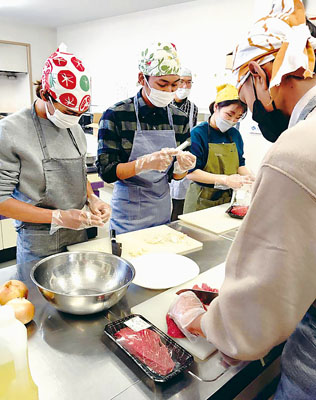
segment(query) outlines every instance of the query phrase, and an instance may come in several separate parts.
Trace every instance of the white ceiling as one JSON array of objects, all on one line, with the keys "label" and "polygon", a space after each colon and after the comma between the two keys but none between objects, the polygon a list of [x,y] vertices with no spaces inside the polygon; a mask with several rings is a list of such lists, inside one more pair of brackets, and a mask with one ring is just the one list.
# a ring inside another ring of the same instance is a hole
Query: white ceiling
[{"label": "white ceiling", "polygon": [[0,0],[0,14],[1,18],[28,23],[28,24],[45,26],[55,28],[59,26],[72,24],[121,15],[175,4],[188,2],[193,0],[54,0],[50,1],[40,0]]}]

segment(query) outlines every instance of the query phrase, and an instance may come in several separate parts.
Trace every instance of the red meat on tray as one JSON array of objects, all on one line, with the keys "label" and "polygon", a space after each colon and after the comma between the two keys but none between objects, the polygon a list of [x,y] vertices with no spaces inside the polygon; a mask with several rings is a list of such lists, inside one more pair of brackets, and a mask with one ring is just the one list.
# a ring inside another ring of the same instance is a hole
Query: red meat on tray
[{"label": "red meat on tray", "polygon": [[248,206],[233,206],[230,211],[230,213],[238,216],[243,217],[245,216],[248,210]]},{"label": "red meat on tray", "polygon": [[155,372],[164,376],[173,371],[175,364],[171,357],[167,348],[161,341],[159,335],[155,332],[149,329],[144,329],[136,332],[127,327],[122,329],[115,334],[115,336],[120,344],[133,355]]}]

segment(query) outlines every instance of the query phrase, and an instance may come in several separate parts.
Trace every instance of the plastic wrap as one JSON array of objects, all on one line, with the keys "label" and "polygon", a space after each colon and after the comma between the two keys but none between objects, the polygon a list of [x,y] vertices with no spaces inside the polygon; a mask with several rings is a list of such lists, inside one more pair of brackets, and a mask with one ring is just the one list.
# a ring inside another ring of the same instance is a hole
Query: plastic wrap
[{"label": "plastic wrap", "polygon": [[132,358],[137,365],[153,380],[157,382],[166,382],[188,368],[193,363],[193,356],[188,352],[146,319],[140,315],[133,314],[127,317],[106,325],[105,332],[128,356]]},{"label": "plastic wrap", "polygon": [[244,217],[247,213],[251,200],[252,185],[250,184],[244,184],[243,187],[235,191],[234,192],[233,198],[230,206],[226,211],[226,213],[232,217],[232,218],[243,219]]}]

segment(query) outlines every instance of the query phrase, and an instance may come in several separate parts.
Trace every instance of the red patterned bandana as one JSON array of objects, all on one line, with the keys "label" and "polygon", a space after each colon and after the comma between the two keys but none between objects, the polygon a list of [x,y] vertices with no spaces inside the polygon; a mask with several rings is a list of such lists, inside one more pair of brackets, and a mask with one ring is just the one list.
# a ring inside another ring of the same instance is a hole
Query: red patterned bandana
[{"label": "red patterned bandana", "polygon": [[68,53],[65,45],[61,44],[57,50],[46,60],[42,72],[42,88],[47,90],[53,98],[55,100],[61,104],[74,111],[79,112],[85,111],[89,108],[91,100],[90,83],[90,77],[85,70],[83,63],[74,54]]}]

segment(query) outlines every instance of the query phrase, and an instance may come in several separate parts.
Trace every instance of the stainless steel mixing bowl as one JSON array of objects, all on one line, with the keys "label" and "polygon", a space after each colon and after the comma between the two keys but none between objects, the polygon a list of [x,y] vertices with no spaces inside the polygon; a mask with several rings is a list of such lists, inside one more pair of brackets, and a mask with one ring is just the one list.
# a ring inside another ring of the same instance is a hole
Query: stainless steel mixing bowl
[{"label": "stainless steel mixing bowl", "polygon": [[45,299],[57,309],[68,313],[82,315],[95,313],[109,308],[118,302],[125,294],[135,275],[135,270],[131,263],[121,258],[111,254],[91,251],[92,252],[66,252],[50,256],[42,260],[35,264],[31,271],[31,278]]}]

